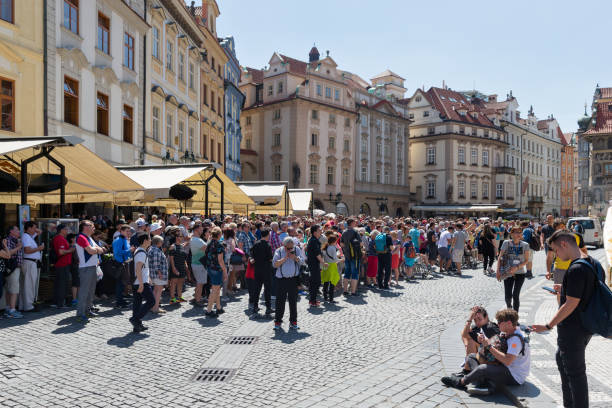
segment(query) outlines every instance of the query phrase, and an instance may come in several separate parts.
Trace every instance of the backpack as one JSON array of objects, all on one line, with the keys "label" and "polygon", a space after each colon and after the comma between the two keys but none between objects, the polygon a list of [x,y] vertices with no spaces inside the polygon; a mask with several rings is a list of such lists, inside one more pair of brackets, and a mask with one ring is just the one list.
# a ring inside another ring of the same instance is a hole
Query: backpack
[{"label": "backpack", "polygon": [[602,265],[597,261],[590,257],[589,260],[585,259],[580,259],[575,262],[588,266],[595,276],[595,287],[590,300],[584,310],[580,311],[581,322],[584,328],[588,331],[594,334],[598,334],[605,338],[612,339],[612,290],[605,284],[605,274]]},{"label": "backpack", "polygon": [[379,254],[383,254],[387,252],[386,239],[386,234],[382,233],[381,233],[376,236],[375,240],[375,244],[376,252]]},{"label": "backpack", "polygon": [[575,228],[574,229],[575,232],[582,234],[584,234],[584,229],[581,223],[577,223]]},{"label": "backpack", "polygon": [[531,250],[535,251],[539,251],[541,248],[540,238],[538,234],[536,234],[534,230],[530,228],[532,232],[528,243]]},{"label": "backpack", "polygon": [[406,248],[406,250],[405,257],[410,258],[416,258],[417,255],[416,252],[414,244],[411,240],[407,241],[405,248]]}]

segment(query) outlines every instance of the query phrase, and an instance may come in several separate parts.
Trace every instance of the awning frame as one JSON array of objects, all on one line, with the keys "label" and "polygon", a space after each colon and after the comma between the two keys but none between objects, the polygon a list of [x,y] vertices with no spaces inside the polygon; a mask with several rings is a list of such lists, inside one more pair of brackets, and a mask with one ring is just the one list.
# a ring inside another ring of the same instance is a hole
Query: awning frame
[{"label": "awning frame", "polygon": [[236,183],[237,186],[243,185],[250,186],[254,186],[267,184],[272,185],[285,185],[284,194],[284,209],[285,217],[289,216],[289,200],[290,200],[288,192],[289,186],[289,181],[241,181]]},{"label": "awning frame", "polygon": [[205,217],[208,218],[212,214],[209,214],[209,191],[208,187],[209,183],[212,179],[216,179],[219,183],[221,188],[220,201],[220,214],[224,216],[224,183],[221,179],[217,174],[217,168],[221,167],[213,165],[213,173],[206,180],[202,181],[184,181],[180,184],[195,186],[205,186]]}]

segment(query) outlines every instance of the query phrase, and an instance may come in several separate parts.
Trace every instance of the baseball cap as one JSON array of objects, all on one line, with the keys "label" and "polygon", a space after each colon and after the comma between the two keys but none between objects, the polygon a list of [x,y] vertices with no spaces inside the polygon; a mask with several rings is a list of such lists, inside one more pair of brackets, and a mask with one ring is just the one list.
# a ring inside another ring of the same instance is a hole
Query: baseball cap
[{"label": "baseball cap", "polygon": [[158,223],[152,223],[150,227],[150,232],[154,232],[162,228],[160,224]]},{"label": "baseball cap", "polygon": [[142,227],[147,225],[146,221],[142,219],[138,219],[135,223],[136,226],[138,227]]}]

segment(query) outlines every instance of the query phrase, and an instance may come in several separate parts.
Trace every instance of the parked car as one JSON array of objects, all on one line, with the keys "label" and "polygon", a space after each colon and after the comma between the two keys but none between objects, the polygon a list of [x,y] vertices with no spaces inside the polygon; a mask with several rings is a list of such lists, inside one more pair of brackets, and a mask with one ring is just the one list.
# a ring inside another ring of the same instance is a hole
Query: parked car
[{"label": "parked car", "polygon": [[583,239],[584,237],[585,244],[594,246],[597,248],[603,247],[603,231],[602,226],[599,219],[591,217],[573,217],[568,219],[567,226],[570,230],[572,228],[572,224],[576,221],[581,224],[584,230]]}]

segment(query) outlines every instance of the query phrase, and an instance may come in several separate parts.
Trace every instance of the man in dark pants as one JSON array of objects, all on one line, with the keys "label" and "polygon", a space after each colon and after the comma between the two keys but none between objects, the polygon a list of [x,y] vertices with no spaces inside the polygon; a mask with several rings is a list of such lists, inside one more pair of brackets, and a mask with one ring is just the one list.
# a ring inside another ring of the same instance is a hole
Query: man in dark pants
[{"label": "man in dark pants", "polygon": [[[138,247],[134,253],[134,265],[136,278],[134,282],[134,287],[133,314],[129,320],[133,327],[134,333],[139,333],[148,329],[142,323],[142,319],[149,311],[155,303],[155,299],[151,287],[149,272],[149,265],[147,251],[151,244],[151,238],[149,234],[144,232],[139,232],[136,236],[136,240]],[[145,303],[141,304],[144,299]]]},{"label": "man in dark pants", "polygon": [[379,289],[389,289],[389,282],[391,274],[391,258],[392,240],[390,236],[390,227],[384,227],[383,231],[386,238],[385,249],[383,253],[378,253],[378,266],[377,281]]},{"label": "man in dark pants", "polygon": [[283,241],[283,245],[275,251],[273,259],[273,265],[276,269],[276,305],[274,330],[280,330],[285,308],[285,303],[288,299],[290,312],[290,329],[295,330],[299,329],[297,322],[297,289],[299,281],[300,265],[304,264],[304,259],[299,247],[295,247],[293,238],[287,236]]},{"label": "man in dark pants", "polygon": [[320,266],[323,261],[321,248],[321,244],[319,239],[321,235],[321,230],[319,225],[313,225],[311,228],[311,237],[307,245],[306,254],[307,252],[307,262],[310,274],[309,283],[309,302],[310,306],[318,307],[321,304],[317,300],[318,291],[321,284],[321,271]]},{"label": "man in dark pants", "polygon": [[60,308],[64,308],[65,307],[66,288],[72,262],[72,258],[75,248],[70,246],[70,245],[66,238],[69,232],[67,224],[60,224],[57,228],[57,234],[52,241],[52,250],[56,252],[57,257],[54,265],[55,269],[54,296],[54,303],[50,306]]},{"label": "man in dark pants", "polygon": [[251,305],[252,312],[257,313],[259,309],[259,302],[262,285],[264,288],[264,294],[266,309],[266,316],[270,316],[273,311],[271,305],[271,292],[270,288],[273,268],[272,265],[273,254],[272,249],[269,243],[270,232],[267,228],[260,231],[261,239],[256,242],[251,249],[249,261],[253,264],[255,277],[251,284],[249,301]]},{"label": "man in dark pants", "polygon": [[131,258],[135,246],[130,246],[129,242],[131,235],[131,228],[127,225],[121,225],[119,230],[121,234],[112,242],[114,260],[118,269],[116,281],[116,300],[115,308],[124,308],[128,306],[124,298],[124,291],[126,286],[129,282],[130,275],[128,262]]},{"label": "man in dark pants", "polygon": [[[595,275],[589,266],[577,262],[582,256],[574,234],[566,230],[558,230],[549,238],[548,243],[551,250],[555,251],[557,257],[564,261],[571,260],[570,265],[563,279],[562,285],[554,284],[555,290],[561,291],[559,310],[547,325],[533,325],[534,331],[539,333],[550,330],[558,324],[557,335],[558,349],[556,353],[556,359],[561,379],[564,407],[588,407],[588,386],[586,373],[585,354],[586,348],[593,334],[585,330],[581,322],[580,312],[584,310],[590,301],[595,287]],[[589,256],[586,260],[597,270],[598,262]]]}]

